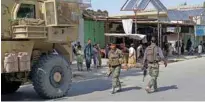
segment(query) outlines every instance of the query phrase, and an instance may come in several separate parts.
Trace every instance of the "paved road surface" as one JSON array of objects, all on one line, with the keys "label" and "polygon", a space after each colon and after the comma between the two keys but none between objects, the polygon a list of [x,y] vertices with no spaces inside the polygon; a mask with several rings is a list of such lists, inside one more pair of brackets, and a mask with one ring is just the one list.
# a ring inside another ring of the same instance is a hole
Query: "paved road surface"
[{"label": "paved road surface", "polygon": [[[161,67],[159,80],[158,82],[159,92],[150,94],[148,94],[143,90],[146,84],[142,82],[142,73],[135,69],[130,70],[126,72],[122,72],[121,79],[123,87],[122,92],[112,95],[110,94],[111,82],[110,78],[101,77],[79,82],[73,83],[72,88],[66,97],[54,100],[71,101],[91,101],[95,100],[102,101],[109,101],[107,100],[116,101],[127,101],[127,100],[131,101],[144,100],[148,101],[155,100],[155,101],[162,100],[174,101],[179,100],[179,101],[200,100],[205,100],[205,58],[200,58],[198,59],[189,60],[170,64],[169,64],[167,68]],[[9,95],[3,95],[1,100],[25,100],[23,101],[30,100],[42,100],[34,91],[31,85],[27,85],[19,89],[16,93]],[[147,77],[146,80],[147,81],[149,77]],[[48,99],[43,101],[49,101]]]}]

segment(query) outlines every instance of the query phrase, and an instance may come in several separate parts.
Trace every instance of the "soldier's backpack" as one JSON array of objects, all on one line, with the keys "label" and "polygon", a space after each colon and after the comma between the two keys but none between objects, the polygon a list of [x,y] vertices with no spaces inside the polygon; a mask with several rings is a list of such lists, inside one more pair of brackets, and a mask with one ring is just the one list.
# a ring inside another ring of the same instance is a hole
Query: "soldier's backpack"
[{"label": "soldier's backpack", "polygon": [[158,56],[157,47],[156,45],[151,45],[147,47],[147,54],[146,52],[147,56],[147,61],[153,63],[154,62],[158,62],[159,60],[157,54]]}]

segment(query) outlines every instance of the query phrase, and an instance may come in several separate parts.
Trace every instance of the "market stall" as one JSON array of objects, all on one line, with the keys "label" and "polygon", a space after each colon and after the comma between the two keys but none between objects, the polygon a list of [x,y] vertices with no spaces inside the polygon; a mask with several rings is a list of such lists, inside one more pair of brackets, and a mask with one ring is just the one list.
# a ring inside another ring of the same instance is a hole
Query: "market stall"
[{"label": "market stall", "polygon": [[[132,39],[133,40],[132,43],[134,43],[137,39],[137,41],[141,41],[145,43],[147,42],[147,40],[146,35],[140,34],[126,34],[120,33],[122,34],[118,33],[106,33],[105,36],[109,37],[122,38],[123,40],[121,44],[120,43],[120,47],[123,53],[123,61],[122,68],[124,69],[128,69],[127,65],[128,61],[129,54],[128,47],[127,49],[126,45],[127,44],[125,40],[126,37],[130,39],[131,40]],[[114,42],[117,44],[119,43]],[[137,44],[136,47],[137,49]]]}]

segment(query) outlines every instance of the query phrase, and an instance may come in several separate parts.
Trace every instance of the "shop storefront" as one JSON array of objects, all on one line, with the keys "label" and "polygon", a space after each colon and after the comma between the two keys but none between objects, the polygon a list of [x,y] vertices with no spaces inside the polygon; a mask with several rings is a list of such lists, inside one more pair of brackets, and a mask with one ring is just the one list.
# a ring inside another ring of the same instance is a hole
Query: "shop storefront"
[{"label": "shop storefront", "polygon": [[195,28],[195,37],[196,39],[195,40],[197,46],[201,41],[204,42],[205,40],[205,25],[196,25]]}]

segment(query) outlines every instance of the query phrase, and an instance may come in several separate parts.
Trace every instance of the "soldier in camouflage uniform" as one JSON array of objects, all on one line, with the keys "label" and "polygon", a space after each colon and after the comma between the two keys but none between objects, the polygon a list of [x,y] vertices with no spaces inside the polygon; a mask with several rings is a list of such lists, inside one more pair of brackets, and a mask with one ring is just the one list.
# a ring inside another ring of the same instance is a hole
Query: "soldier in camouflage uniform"
[{"label": "soldier in camouflage uniform", "polygon": [[121,84],[119,79],[121,68],[122,57],[122,53],[121,50],[117,49],[115,44],[112,44],[111,46],[111,50],[109,52],[108,56],[109,60],[108,62],[110,69],[110,70],[112,74],[112,92],[110,93],[114,94],[115,92],[115,88],[117,88],[118,86],[119,90],[118,91],[122,90],[121,89]]},{"label": "soldier in camouflage uniform", "polygon": [[154,37],[152,37],[151,44],[151,45],[146,48],[144,55],[143,64],[145,64],[145,60],[147,62],[148,66],[148,70],[149,74],[151,77],[151,79],[148,84],[145,90],[149,93],[151,92],[151,89],[153,86],[154,90],[153,92],[157,91],[157,79],[159,72],[159,64],[160,60],[163,60],[165,67],[167,66],[167,63],[162,52],[161,48],[156,45],[155,42],[156,41]]}]

